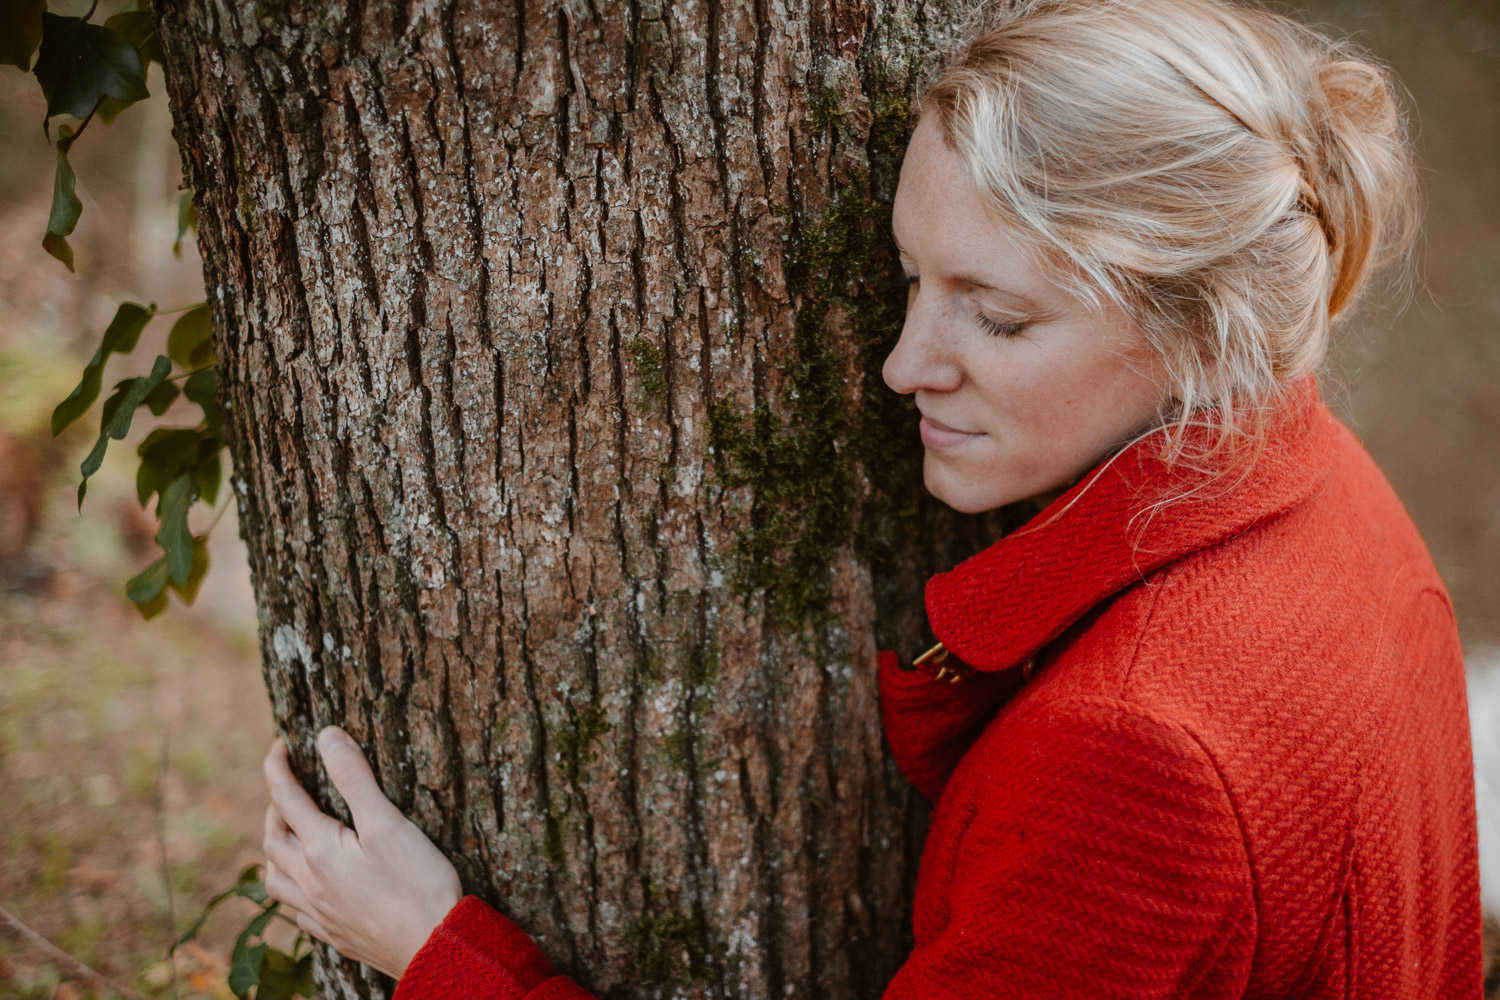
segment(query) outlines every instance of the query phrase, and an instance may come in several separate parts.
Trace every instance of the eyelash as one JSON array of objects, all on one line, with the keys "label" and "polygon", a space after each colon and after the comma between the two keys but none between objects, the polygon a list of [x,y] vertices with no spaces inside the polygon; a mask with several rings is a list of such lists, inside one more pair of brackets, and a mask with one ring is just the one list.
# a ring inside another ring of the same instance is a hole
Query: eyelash
[{"label": "eyelash", "polygon": [[[975,310],[975,319],[990,335],[998,337],[1011,338],[1018,336],[1025,328],[1027,324],[1019,323],[1001,323],[986,316],[982,312]],[[919,280],[918,276],[908,275],[907,282],[909,288],[917,284]]]},{"label": "eyelash", "polygon": [[981,327],[993,337],[1018,337],[1027,326],[1021,322],[997,322],[980,312],[976,312],[973,317],[980,322]]},{"label": "eyelash", "polygon": [[986,316],[976,310],[975,315],[976,321],[992,336],[1011,338],[1018,336],[1025,329],[1025,324],[1019,323],[1001,323]]}]

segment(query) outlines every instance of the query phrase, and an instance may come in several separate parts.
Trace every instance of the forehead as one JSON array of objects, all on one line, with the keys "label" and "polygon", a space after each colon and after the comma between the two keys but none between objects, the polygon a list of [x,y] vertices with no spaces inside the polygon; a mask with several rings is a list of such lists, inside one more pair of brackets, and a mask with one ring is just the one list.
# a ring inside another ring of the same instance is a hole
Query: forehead
[{"label": "forehead", "polygon": [[973,282],[1030,295],[1043,293],[1050,283],[1038,269],[1019,234],[982,197],[961,157],[946,145],[937,126],[924,118],[914,133],[904,159],[892,213],[892,234],[904,255],[916,263],[923,278],[963,276]]}]

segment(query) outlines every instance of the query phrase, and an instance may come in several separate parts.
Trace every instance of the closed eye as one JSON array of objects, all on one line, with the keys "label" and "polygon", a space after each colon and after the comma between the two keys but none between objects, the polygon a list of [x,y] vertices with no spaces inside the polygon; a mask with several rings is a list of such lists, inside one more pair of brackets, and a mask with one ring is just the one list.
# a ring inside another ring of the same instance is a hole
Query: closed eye
[{"label": "closed eye", "polygon": [[994,336],[1010,338],[1018,336],[1025,329],[1026,323],[1004,323],[993,319],[976,310],[975,315],[976,321],[990,334]]}]

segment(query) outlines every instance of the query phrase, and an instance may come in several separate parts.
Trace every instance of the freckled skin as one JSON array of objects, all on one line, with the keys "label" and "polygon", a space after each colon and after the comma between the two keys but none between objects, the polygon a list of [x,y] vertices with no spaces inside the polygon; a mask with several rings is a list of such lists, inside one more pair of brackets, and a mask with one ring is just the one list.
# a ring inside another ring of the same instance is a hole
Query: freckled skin
[{"label": "freckled skin", "polygon": [[[900,339],[883,366],[883,379],[896,393],[913,394],[924,416],[970,436],[953,444],[927,442],[923,476],[929,492],[959,511],[976,512],[1063,489],[1121,444],[1150,427],[1167,395],[1165,373],[1138,331],[1112,303],[1098,311],[1073,297],[1026,257],[1013,229],[986,207],[961,158],[944,143],[938,125],[928,115],[920,121],[906,152],[893,208],[893,229],[908,276],[915,276]],[[983,326],[977,314],[1000,324],[1021,324],[1014,336],[995,335]]]}]

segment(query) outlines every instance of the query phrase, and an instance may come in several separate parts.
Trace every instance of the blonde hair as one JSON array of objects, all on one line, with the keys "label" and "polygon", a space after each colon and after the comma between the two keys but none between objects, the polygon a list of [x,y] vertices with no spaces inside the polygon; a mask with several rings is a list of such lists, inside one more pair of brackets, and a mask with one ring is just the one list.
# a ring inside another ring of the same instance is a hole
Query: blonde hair
[{"label": "blonde hair", "polygon": [[[1021,232],[1040,261],[1054,265],[1074,294],[1098,304],[1101,293],[1116,302],[1139,327],[1169,376],[1172,399],[1159,415],[1166,459],[1204,465],[1249,441],[1258,452],[1267,422],[1293,382],[1319,368],[1328,350],[1331,322],[1349,309],[1376,265],[1402,255],[1415,233],[1419,212],[1413,157],[1391,73],[1348,45],[1267,10],[1221,0],[1022,0],[1003,9],[983,8],[937,80],[918,96],[918,111],[934,113],[948,145],[965,160],[984,199]],[[1210,431],[1193,439],[1186,432],[1195,424]]]}]

